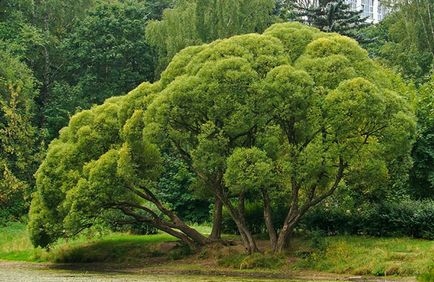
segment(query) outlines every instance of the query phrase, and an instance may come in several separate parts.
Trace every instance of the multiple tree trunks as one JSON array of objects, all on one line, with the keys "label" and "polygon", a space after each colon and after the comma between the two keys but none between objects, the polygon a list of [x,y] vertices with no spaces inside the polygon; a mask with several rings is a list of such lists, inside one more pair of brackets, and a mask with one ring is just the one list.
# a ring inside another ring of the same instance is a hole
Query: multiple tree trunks
[{"label": "multiple tree trunks", "polygon": [[[135,218],[136,220],[147,223],[181,240],[192,248],[199,248],[208,244],[218,241],[222,242],[221,237],[222,211],[224,205],[227,208],[238,229],[243,243],[248,253],[251,254],[259,251],[255,240],[247,225],[245,217],[245,194],[242,192],[237,196],[238,204],[237,208],[233,205],[223,184],[215,184],[213,190],[215,194],[215,202],[212,232],[208,238],[186,224],[172,211],[163,205],[149,189],[144,188],[138,189],[128,188],[142,198],[153,203],[168,219],[162,219],[148,208],[142,206],[129,203],[118,205],[118,208],[126,214]],[[271,249],[276,253],[280,253],[285,252],[286,247],[295,226],[308,209],[316,205],[332,194],[337,188],[343,176],[344,170],[346,166],[342,159],[339,160],[339,167],[334,182],[328,190],[322,194],[315,197],[315,187],[311,188],[307,201],[304,203],[299,203],[299,194],[300,188],[298,183],[294,179],[292,182],[292,194],[289,211],[281,228],[277,233],[272,221],[272,215],[271,202],[267,189],[262,190],[264,220],[268,232]],[[143,216],[133,212],[132,208],[143,210],[150,214],[150,217]]]}]

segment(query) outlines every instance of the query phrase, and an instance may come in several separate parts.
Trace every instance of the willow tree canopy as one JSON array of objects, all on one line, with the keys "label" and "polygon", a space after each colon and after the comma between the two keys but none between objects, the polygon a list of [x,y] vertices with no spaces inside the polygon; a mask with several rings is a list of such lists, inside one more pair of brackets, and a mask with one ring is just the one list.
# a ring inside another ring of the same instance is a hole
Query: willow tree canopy
[{"label": "willow tree canopy", "polygon": [[[274,250],[281,251],[293,227],[308,209],[325,199],[348,180],[377,181],[387,180],[390,160],[409,153],[414,127],[413,113],[409,101],[411,92],[397,76],[373,62],[355,40],[332,33],[327,33],[296,23],[274,24],[262,34],[247,34],[184,49],[175,56],[159,80],[155,84],[144,83],[127,95],[109,99],[102,105],[75,115],[67,127],[62,130],[59,138],[51,143],[47,156],[37,173],[37,192],[34,196],[31,211],[30,228],[33,242],[37,245],[46,245],[60,236],[65,236],[92,224],[113,209],[121,211],[135,220],[145,222],[173,235],[191,245],[203,245],[210,241],[184,223],[157,198],[156,187],[162,168],[161,148],[169,148],[185,159],[196,176],[198,186],[217,196],[227,208],[236,223],[247,250],[252,252],[258,249],[245,223],[243,209],[245,200],[264,201],[264,209],[277,202],[285,204],[288,208],[288,214],[277,235],[273,226],[267,225]],[[261,179],[263,173],[272,180],[259,183],[244,178]]]}]

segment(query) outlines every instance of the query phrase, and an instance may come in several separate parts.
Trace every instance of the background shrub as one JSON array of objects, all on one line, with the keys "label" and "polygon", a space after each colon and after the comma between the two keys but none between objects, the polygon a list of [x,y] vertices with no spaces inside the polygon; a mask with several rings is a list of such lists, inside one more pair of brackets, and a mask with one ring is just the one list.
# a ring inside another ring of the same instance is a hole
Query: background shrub
[{"label": "background shrub", "polygon": [[[399,202],[385,203],[374,205],[366,205],[356,208],[347,209],[338,205],[334,206],[327,206],[323,205],[311,210],[297,226],[297,231],[305,231],[314,232],[321,231],[328,235],[341,235],[345,234],[358,235],[385,236],[406,236],[425,239],[434,239],[434,201],[430,200],[419,201],[413,200],[404,200]],[[263,214],[262,207],[258,204],[248,204],[246,207],[246,221],[254,234],[266,233],[266,228],[263,221]],[[229,214],[225,210],[224,214],[223,227],[224,232],[229,233],[236,234],[237,229],[235,224],[230,218]],[[273,220],[276,227],[280,225],[286,212],[282,207],[275,211],[276,216]]]}]

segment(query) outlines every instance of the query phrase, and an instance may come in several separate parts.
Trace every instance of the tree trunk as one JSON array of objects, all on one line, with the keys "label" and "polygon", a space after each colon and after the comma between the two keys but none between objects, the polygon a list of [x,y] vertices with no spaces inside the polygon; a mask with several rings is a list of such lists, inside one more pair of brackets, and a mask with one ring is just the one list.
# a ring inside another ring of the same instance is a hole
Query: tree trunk
[{"label": "tree trunk", "polygon": [[[163,205],[154,194],[150,190],[145,187],[141,187],[141,191],[139,191],[130,184],[125,187],[140,197],[148,201],[153,203],[156,207],[156,208],[170,219],[172,227],[177,229],[186,235],[195,242],[199,245],[203,246],[204,245],[211,242],[211,240],[200,233],[186,224],[171,210]],[[144,209],[150,212],[148,208],[142,207],[140,209]]]},{"label": "tree trunk", "polygon": [[282,229],[279,233],[279,234],[276,245],[274,251],[274,252],[279,253],[283,253],[285,250],[288,243],[289,238],[291,233],[292,233],[294,226],[296,222],[292,223],[285,223]]},{"label": "tree trunk", "polygon": [[158,207],[160,211],[161,211],[169,217],[176,226],[176,228],[183,232],[185,234],[189,237],[195,242],[202,246],[207,244],[211,242],[211,240],[203,235],[193,228],[192,228],[186,224],[172,211],[166,208],[160,203],[158,201]]},{"label": "tree trunk", "polygon": [[272,214],[270,201],[269,196],[267,190],[263,189],[265,190],[262,190],[263,195],[264,207],[264,219],[269,236],[269,238],[272,250],[275,250],[277,241],[277,234],[272,221]]},{"label": "tree trunk", "polygon": [[222,210],[223,204],[221,200],[217,197],[215,197],[214,213],[213,218],[213,222],[212,231],[209,238],[213,240],[220,240],[221,238],[222,217]]},{"label": "tree trunk", "polygon": [[179,239],[190,247],[190,248],[195,249],[199,246],[203,246],[201,244],[195,241],[190,238],[185,234],[174,229],[163,221],[159,219],[154,218],[150,218],[136,213],[131,210],[130,208],[124,207],[120,207],[119,209],[126,215],[130,216],[136,219],[137,221],[146,223],[162,231]]},{"label": "tree trunk", "polygon": [[[233,206],[231,202],[228,198],[224,193],[221,188],[215,190],[216,195],[222,202],[228,210],[232,218],[237,226],[239,232],[243,243],[248,253],[251,254],[259,251],[256,245],[256,243],[245,222],[244,213],[240,214],[240,209],[243,210],[243,208],[239,204],[238,209]],[[243,200],[241,198],[241,203]]]}]

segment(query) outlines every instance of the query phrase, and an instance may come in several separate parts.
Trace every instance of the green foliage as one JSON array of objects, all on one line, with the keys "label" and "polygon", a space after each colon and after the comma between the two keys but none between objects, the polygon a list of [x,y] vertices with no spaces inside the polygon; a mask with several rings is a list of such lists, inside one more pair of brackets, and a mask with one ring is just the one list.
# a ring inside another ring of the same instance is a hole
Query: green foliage
[{"label": "green foliage", "polygon": [[156,47],[159,54],[159,67],[161,71],[167,66],[176,53],[186,47],[210,42],[220,38],[226,38],[234,35],[255,32],[261,32],[270,24],[274,21],[272,14],[275,2],[271,0],[241,0],[195,1],[182,0],[176,2],[175,6],[171,9],[164,10],[162,20],[149,22],[146,29],[146,35],[149,42],[152,46]]},{"label": "green foliage", "polygon": [[372,34],[375,40],[365,46],[374,56],[379,58],[386,64],[395,68],[407,79],[414,79],[417,83],[421,83],[428,78],[433,69],[434,57],[434,35],[432,31],[434,27],[434,21],[432,17],[434,10],[434,6],[430,0],[407,1],[394,1],[393,12],[386,17],[382,22],[377,25],[372,27],[368,32]]},{"label": "green foliage", "polygon": [[278,256],[270,254],[264,254],[256,253],[251,255],[238,254],[234,254],[223,257],[218,260],[218,264],[222,266],[240,269],[275,269],[279,267],[283,264],[283,257]]},{"label": "green foliage", "polygon": [[188,222],[197,223],[202,223],[209,220],[209,201],[194,191],[192,187],[195,180],[194,176],[186,164],[182,159],[173,156],[165,155],[163,164],[164,170],[158,182],[158,194],[161,199],[170,205],[171,209],[175,211],[180,218]]},{"label": "green foliage", "polygon": [[418,198],[434,198],[434,109],[434,75],[431,79],[419,89],[418,98],[417,114],[418,120],[418,129],[416,141],[413,148],[412,155],[414,163],[410,176],[411,193]]},{"label": "green foliage", "polygon": [[[276,183],[270,201],[275,205],[280,204],[288,209],[294,203],[300,207],[294,223],[311,207],[321,202],[346,182],[359,183],[364,188],[375,185],[377,181],[386,182],[394,171],[391,163],[398,158],[405,158],[410,152],[415,124],[411,105],[412,91],[395,75],[373,62],[354,40],[335,34],[324,33],[297,23],[286,23],[272,26],[263,33],[237,36],[196,47],[190,47],[181,51],[162,74],[161,80],[153,84],[145,83],[125,96],[108,99],[104,104],[75,115],[57,139],[51,143],[47,157],[36,174],[38,190],[34,198],[31,213],[30,228],[35,245],[49,243],[59,237],[72,234],[93,223],[96,218],[103,218],[107,209],[119,209],[136,220],[158,225],[170,220],[170,224],[158,227],[171,233],[173,225],[181,221],[163,205],[158,198],[158,182],[165,156],[160,153],[161,148],[184,158],[198,179],[201,188],[209,193],[219,193],[227,206],[236,200],[229,189],[251,191],[246,200],[259,199],[257,188]],[[183,225],[175,225],[186,234],[193,230]],[[194,233],[195,241],[200,234]]]},{"label": "green foliage", "polygon": [[309,212],[300,224],[299,228],[303,230],[321,230],[327,234],[361,234],[384,237],[385,236],[408,236],[417,238],[434,239],[434,203],[431,201],[423,201],[403,200],[398,203],[384,203],[380,205],[364,205],[358,208],[348,209],[335,205],[322,206]]},{"label": "green foliage", "polygon": [[273,173],[273,167],[272,160],[268,158],[265,152],[255,147],[253,148],[236,148],[233,153],[227,160],[227,167],[224,176],[225,182],[231,192],[236,193],[247,192],[244,190],[249,189],[253,192],[257,192],[261,189],[266,189],[271,186],[274,180]]},{"label": "green foliage", "polygon": [[152,19],[155,15],[150,14],[150,9],[146,3],[142,2],[124,1],[126,2],[103,3],[87,14],[74,28],[63,41],[60,47],[64,63],[62,73],[57,77],[50,100],[44,110],[51,136],[55,137],[59,129],[66,125],[69,118],[78,109],[86,109],[95,104],[101,104],[106,98],[127,93],[144,80],[151,80],[154,72],[154,54],[145,40],[145,15]]},{"label": "green foliage", "polygon": [[28,206],[27,201],[33,189],[34,182],[33,178],[33,174],[40,160],[41,140],[38,135],[42,133],[33,125],[35,109],[34,100],[38,93],[36,89],[36,82],[30,70],[22,63],[7,52],[0,51],[0,169],[0,199],[1,213],[0,217],[12,217],[9,219],[17,219],[25,212]]},{"label": "green foliage", "polygon": [[37,110],[38,126],[42,127],[45,123],[45,119],[43,115],[43,111],[50,98],[54,80],[59,74],[63,68],[64,64],[63,57],[59,47],[65,37],[71,30],[75,23],[79,21],[88,9],[94,6],[96,1],[92,0],[79,0],[75,1],[51,0],[32,1],[24,0],[5,0],[3,6],[2,13],[0,16],[0,38],[5,41],[0,44],[0,49],[5,49],[20,57],[32,70],[36,78],[41,82],[40,93],[37,100],[38,112]]},{"label": "green foliage", "polygon": [[[322,235],[365,235],[382,237],[403,236],[407,236],[417,238],[430,239],[434,238],[434,226],[433,222],[434,212],[434,205],[432,201],[417,201],[400,199],[399,202],[384,202],[380,203],[377,199],[370,203],[365,199],[360,203],[355,206],[345,205],[342,196],[338,195],[333,199],[327,201],[322,205],[309,211],[296,227],[296,230],[302,232],[313,232],[315,241],[317,240],[321,246]],[[245,209],[245,215],[246,225],[253,234],[264,234],[267,232],[263,217],[263,209],[260,203],[247,203]],[[238,234],[237,227],[228,212],[224,209],[222,228],[224,233],[233,234]],[[278,206],[273,209],[273,222],[274,226],[281,226],[287,213],[287,208],[283,206]]]}]

